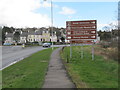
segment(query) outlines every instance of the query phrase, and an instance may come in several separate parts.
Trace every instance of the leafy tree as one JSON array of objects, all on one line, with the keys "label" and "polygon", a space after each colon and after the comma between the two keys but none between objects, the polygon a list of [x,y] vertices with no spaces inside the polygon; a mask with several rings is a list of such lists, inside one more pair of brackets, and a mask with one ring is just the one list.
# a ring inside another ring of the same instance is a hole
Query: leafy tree
[{"label": "leafy tree", "polygon": [[11,27],[10,28],[6,26],[5,25],[2,29],[2,45],[4,42],[6,37],[5,34],[6,32],[10,33],[14,33],[12,32],[15,31],[15,28]]},{"label": "leafy tree", "polygon": [[0,27],[0,46],[2,43],[2,27]]},{"label": "leafy tree", "polygon": [[65,38],[63,37],[61,37],[61,41],[64,42],[65,42]]},{"label": "leafy tree", "polygon": [[13,39],[13,41],[14,39],[16,43],[18,43],[20,39],[20,33],[19,32],[15,32]]}]

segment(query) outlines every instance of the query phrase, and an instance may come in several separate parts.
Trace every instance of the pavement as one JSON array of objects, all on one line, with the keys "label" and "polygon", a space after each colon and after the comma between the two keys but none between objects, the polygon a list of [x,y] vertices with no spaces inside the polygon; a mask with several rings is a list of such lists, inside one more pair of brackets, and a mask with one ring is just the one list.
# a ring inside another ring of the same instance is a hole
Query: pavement
[{"label": "pavement", "polygon": [[49,63],[48,70],[46,75],[45,80],[43,87],[44,89],[43,90],[46,88],[67,88],[67,90],[70,89],[71,90],[72,88],[72,90],[76,87],[75,86],[69,77],[67,73],[60,57],[60,50],[63,48],[61,47],[59,48],[54,51],[53,52],[51,56],[51,59]]}]

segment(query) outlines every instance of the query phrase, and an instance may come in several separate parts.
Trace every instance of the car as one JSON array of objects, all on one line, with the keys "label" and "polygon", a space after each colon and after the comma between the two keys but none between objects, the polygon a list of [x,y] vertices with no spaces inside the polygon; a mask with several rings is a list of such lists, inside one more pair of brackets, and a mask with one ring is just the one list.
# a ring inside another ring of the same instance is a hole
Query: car
[{"label": "car", "polygon": [[7,46],[11,45],[11,43],[4,43],[3,45]]},{"label": "car", "polygon": [[41,46],[46,47],[50,47],[51,45],[51,43],[43,43],[43,45]]}]

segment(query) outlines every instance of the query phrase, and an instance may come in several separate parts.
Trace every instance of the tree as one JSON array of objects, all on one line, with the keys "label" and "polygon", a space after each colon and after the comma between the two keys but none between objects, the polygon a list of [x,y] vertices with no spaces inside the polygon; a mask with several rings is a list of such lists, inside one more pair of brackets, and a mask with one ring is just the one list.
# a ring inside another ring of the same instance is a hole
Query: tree
[{"label": "tree", "polygon": [[19,32],[15,32],[13,39],[13,41],[14,39],[16,43],[18,43],[20,39],[20,33]]},{"label": "tree", "polygon": [[15,28],[11,27],[10,28],[6,26],[5,25],[2,29],[2,45],[4,43],[6,36],[5,37],[6,32],[10,33],[14,33],[12,32],[15,31]]},{"label": "tree", "polygon": [[0,45],[2,45],[2,27],[0,27]]},{"label": "tree", "polygon": [[63,37],[61,37],[61,41],[64,42],[65,42],[65,38]]}]

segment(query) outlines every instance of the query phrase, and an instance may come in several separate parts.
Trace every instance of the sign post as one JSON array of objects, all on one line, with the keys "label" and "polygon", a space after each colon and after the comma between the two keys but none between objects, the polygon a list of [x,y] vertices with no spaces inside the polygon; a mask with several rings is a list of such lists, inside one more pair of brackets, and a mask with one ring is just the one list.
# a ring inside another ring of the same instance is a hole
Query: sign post
[{"label": "sign post", "polygon": [[81,46],[81,59],[83,59],[83,43]]},{"label": "sign post", "polygon": [[92,60],[94,60],[94,42],[92,45]]},{"label": "sign post", "polygon": [[70,60],[72,57],[72,51],[71,42],[70,45]]},{"label": "sign post", "polygon": [[[69,39],[70,43],[70,59],[72,56],[72,49],[71,44],[82,44],[81,49],[81,59],[83,59],[83,44],[91,44],[91,45],[95,42],[92,42],[96,39],[97,35],[95,34],[97,34],[96,30],[97,28],[97,24],[96,26],[97,22],[96,20],[86,20],[84,21],[67,21],[66,24],[66,34],[67,32],[66,37],[68,41]],[[92,49],[92,60],[94,60],[94,46]]]}]

